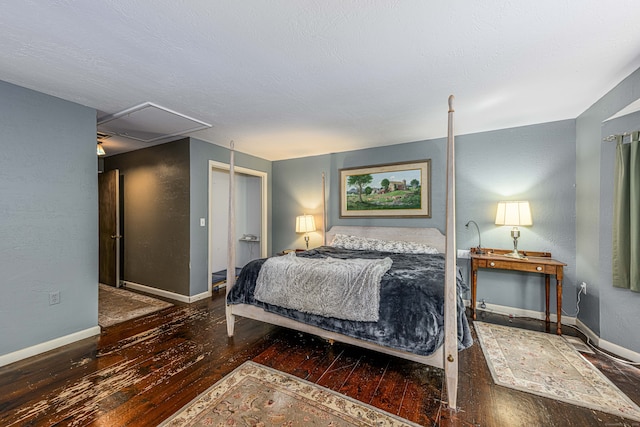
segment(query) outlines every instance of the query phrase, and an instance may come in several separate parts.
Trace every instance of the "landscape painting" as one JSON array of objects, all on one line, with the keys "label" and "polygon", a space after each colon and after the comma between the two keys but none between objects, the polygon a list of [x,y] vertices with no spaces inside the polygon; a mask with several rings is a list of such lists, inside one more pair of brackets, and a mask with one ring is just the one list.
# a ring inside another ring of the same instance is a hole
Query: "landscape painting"
[{"label": "landscape painting", "polygon": [[340,169],[340,217],[430,217],[430,159],[420,161],[406,162],[345,169]]}]

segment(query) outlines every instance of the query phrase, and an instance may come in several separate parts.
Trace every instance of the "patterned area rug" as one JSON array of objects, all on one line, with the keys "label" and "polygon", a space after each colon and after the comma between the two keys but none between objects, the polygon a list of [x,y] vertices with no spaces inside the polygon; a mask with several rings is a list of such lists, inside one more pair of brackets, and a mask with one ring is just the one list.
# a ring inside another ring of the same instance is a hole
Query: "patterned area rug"
[{"label": "patterned area rug", "polygon": [[210,426],[233,425],[269,426],[304,426],[308,425],[329,426],[415,426],[418,425],[335,392],[295,377],[249,361],[243,364],[195,399],[160,426]]},{"label": "patterned area rug", "polygon": [[489,368],[496,384],[608,413],[640,421],[640,408],[624,394],[598,370],[560,336],[474,321],[474,326]]},{"label": "patterned area rug", "polygon": [[98,322],[101,327],[106,327],[151,313],[173,305],[173,304],[150,297],[125,290],[102,284],[99,284],[99,307]]}]

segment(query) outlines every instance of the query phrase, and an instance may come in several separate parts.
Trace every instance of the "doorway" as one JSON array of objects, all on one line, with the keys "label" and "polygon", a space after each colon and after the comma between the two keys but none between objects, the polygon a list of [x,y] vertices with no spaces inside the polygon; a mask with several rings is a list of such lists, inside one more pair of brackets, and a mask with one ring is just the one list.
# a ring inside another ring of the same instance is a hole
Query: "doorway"
[{"label": "doorway", "polygon": [[[256,258],[267,257],[267,176],[265,172],[235,166],[235,183],[236,215],[235,220],[236,252],[235,256],[237,270]],[[208,264],[209,292],[213,287],[213,274],[227,269],[229,191],[229,164],[209,161],[209,249]]]}]

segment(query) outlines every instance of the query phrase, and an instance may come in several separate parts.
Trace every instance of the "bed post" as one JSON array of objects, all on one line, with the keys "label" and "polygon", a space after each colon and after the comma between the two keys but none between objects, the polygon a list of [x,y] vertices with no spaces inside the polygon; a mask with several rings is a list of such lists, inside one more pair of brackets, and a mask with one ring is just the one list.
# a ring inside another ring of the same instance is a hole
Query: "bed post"
[{"label": "bed post", "polygon": [[[234,142],[230,141],[229,184],[229,196],[228,219],[227,275],[226,282],[225,303],[231,289],[235,283],[236,274],[235,265],[235,170]],[[226,303],[225,310],[228,336],[232,337],[234,333],[234,316],[232,312],[230,304]]]},{"label": "bed post", "polygon": [[453,123],[454,113],[453,102],[454,98],[452,94],[449,98],[447,150],[447,187],[446,192],[447,196],[446,211],[446,250],[445,273],[445,295],[444,318],[445,329],[444,348],[444,364],[448,403],[450,409],[457,410],[458,361],[457,313],[456,259],[457,257],[455,227],[455,169],[454,140]]},{"label": "bed post", "polygon": [[326,186],[325,181],[325,172],[322,172],[322,200],[323,218],[323,222],[322,229],[323,227],[322,240],[322,245],[327,245],[326,239],[327,223],[326,199],[325,190]]}]

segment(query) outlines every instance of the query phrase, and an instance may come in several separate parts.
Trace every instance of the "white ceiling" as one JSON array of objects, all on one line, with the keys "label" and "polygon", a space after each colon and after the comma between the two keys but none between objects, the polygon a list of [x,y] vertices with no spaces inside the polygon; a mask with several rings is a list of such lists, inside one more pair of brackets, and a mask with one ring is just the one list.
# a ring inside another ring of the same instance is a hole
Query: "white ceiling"
[{"label": "white ceiling", "polygon": [[[416,0],[308,0],[200,0],[4,1],[0,5],[0,79],[97,109],[99,118],[148,101],[213,125],[210,129],[193,132],[192,137],[225,146],[233,139],[237,150],[271,160],[277,160],[442,137],[446,134],[447,96],[456,95],[456,133],[461,134],[574,118],[640,66],[640,2],[635,0],[537,0],[434,1]],[[103,143],[109,154],[151,145],[113,137]]]}]

